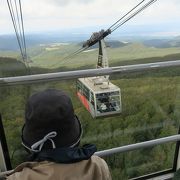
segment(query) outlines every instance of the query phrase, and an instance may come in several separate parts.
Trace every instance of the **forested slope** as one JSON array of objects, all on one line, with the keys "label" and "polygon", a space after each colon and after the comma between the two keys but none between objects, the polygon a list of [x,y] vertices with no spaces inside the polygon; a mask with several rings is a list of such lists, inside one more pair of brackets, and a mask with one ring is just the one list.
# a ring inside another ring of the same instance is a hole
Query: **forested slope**
[{"label": "forested slope", "polygon": [[[84,131],[81,144],[88,143],[95,143],[99,150],[106,149],[133,143],[145,141],[170,135],[177,134],[179,122],[180,113],[179,115],[180,99],[179,92],[180,74],[179,67],[174,68],[169,68],[158,70],[133,73],[121,75],[121,74],[111,76],[111,81],[121,88],[122,100],[122,113],[117,116],[103,118],[93,119],[81,104],[76,96],[76,84],[75,80],[62,81],[41,83],[28,85],[8,86],[4,86],[0,87],[0,111],[2,114],[11,158],[14,166],[21,162],[25,153],[21,147],[21,142],[20,138],[21,130],[24,118],[24,108],[27,98],[33,93],[46,88],[53,88],[62,89],[68,93],[72,98],[76,114],[78,115],[82,123]],[[173,157],[175,148],[175,144],[167,144],[169,145],[164,145],[113,156],[106,158],[112,173],[113,179],[118,180],[120,176],[124,180],[128,178],[160,170],[163,170],[172,167]],[[0,58],[1,65],[8,68],[7,72],[3,67],[1,70],[1,75],[6,76],[13,76],[26,74],[26,69],[22,63],[13,59]],[[49,71],[47,69],[41,69],[36,67],[31,69],[33,73]],[[133,62],[146,62],[146,59],[137,60]],[[13,66],[15,69],[11,70]]]}]

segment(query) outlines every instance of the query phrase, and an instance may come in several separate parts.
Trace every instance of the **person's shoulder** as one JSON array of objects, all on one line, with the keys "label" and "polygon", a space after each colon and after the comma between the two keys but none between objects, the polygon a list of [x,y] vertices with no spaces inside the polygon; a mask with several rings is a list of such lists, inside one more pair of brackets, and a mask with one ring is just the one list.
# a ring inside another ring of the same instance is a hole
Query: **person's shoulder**
[{"label": "person's shoulder", "polygon": [[102,160],[102,158],[95,155],[94,155],[92,156],[91,157],[91,163],[93,164],[97,167],[99,167],[96,169],[101,169],[102,174],[104,175],[104,179],[111,180],[111,177],[109,169],[107,164],[103,158]]},{"label": "person's shoulder", "polygon": [[104,159],[100,158],[99,156],[93,155],[92,157],[91,155],[91,160],[93,163],[97,163],[104,164],[107,166],[107,165]]},{"label": "person's shoulder", "polygon": [[42,161],[44,162],[25,162],[17,166],[11,173],[7,174],[6,179],[9,180],[22,180],[20,179],[24,180],[29,176],[33,176],[34,172],[36,171],[40,172],[42,168],[45,168],[45,166],[49,166],[47,167],[48,169],[50,165],[55,164],[47,161]]},{"label": "person's shoulder", "polygon": [[109,171],[109,169],[107,164],[104,159],[101,158],[95,155],[91,156],[91,161],[92,163],[97,165],[98,166],[99,166],[106,171]]}]

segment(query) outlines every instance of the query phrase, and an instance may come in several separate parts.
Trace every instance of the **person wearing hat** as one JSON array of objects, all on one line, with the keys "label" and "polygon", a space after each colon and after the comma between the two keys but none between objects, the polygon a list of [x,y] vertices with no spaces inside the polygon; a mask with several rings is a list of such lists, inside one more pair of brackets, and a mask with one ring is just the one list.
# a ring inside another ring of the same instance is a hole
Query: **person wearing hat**
[{"label": "person wearing hat", "polygon": [[9,180],[70,180],[111,180],[111,176],[107,165],[105,161],[99,157],[93,155],[96,150],[95,145],[86,145],[82,147],[79,147],[80,141],[82,134],[82,127],[78,117],[74,113],[73,105],[69,96],[61,90],[49,89],[44,91],[36,93],[30,97],[27,103],[25,111],[25,123],[22,129],[22,144],[30,154],[30,161],[23,163],[16,167],[14,171],[6,178]]}]

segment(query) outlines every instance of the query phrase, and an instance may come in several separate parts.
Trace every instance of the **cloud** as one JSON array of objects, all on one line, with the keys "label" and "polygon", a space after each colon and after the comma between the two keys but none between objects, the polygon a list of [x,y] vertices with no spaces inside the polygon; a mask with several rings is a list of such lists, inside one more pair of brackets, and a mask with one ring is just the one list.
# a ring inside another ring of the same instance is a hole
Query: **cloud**
[{"label": "cloud", "polygon": [[[68,29],[86,27],[108,27],[118,20],[121,17],[141,1],[142,0],[110,0],[48,0],[23,0],[22,3],[23,13],[25,28],[27,32],[34,31],[49,31],[60,29]],[[180,25],[180,0],[157,0],[154,4],[128,22],[127,24],[139,25],[144,24],[151,24],[157,26],[163,23],[170,22],[175,22]],[[5,1],[0,1],[0,33],[8,31],[12,26],[8,9]]]},{"label": "cloud", "polygon": [[72,3],[75,4],[88,4],[93,2],[95,0],[45,0],[46,2],[61,6],[66,6]]}]

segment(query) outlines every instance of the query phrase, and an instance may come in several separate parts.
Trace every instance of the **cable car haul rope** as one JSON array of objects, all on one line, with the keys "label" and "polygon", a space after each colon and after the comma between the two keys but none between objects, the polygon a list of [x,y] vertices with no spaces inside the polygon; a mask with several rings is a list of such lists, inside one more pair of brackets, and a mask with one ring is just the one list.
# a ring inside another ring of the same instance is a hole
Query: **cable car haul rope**
[{"label": "cable car haul rope", "polygon": [[14,0],[14,2],[13,4],[11,0],[7,0],[7,2],[10,13],[14,28],[16,36],[20,50],[23,61],[25,62],[27,58],[26,42],[25,37],[24,30],[23,17],[22,13],[21,0],[18,0],[18,3],[17,0]]},{"label": "cable car haul rope", "polygon": [[102,30],[98,32],[93,33],[90,38],[85,42],[83,44],[82,48],[81,48],[69,55],[64,58],[63,60],[66,60],[73,57],[73,56],[77,55],[87,49],[95,44],[99,41],[103,39],[120,27],[123,25],[135,16],[144,10],[157,1],[157,0],[144,0],[139,3],[133,8],[129,11],[117,21],[106,30]]}]

